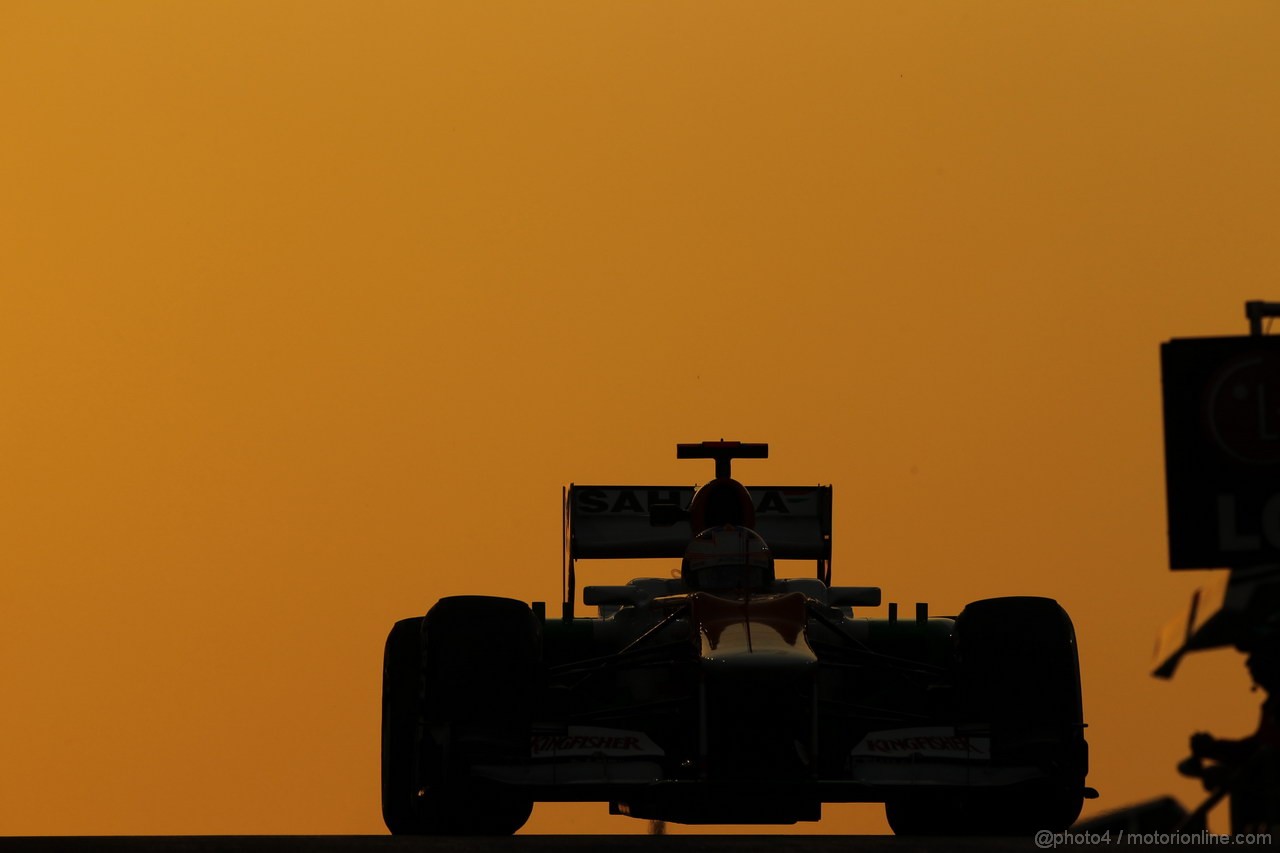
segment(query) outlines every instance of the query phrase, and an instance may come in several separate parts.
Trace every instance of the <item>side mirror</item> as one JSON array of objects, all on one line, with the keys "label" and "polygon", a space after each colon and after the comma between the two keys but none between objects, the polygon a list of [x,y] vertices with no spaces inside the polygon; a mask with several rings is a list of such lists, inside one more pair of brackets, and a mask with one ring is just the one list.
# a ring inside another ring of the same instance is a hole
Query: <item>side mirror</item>
[{"label": "side mirror", "polygon": [[881,605],[882,596],[880,587],[831,587],[828,592],[828,604],[837,607],[847,606],[852,607],[872,607]]}]

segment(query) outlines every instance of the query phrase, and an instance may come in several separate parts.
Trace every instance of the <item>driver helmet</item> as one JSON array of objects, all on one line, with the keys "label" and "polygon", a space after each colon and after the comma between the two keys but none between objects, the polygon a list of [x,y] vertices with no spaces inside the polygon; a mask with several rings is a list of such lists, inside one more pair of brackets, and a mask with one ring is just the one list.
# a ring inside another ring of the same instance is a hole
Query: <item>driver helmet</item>
[{"label": "driver helmet", "polygon": [[775,579],[773,556],[763,538],[749,528],[727,524],[701,531],[686,548],[681,568],[681,578],[690,590],[701,591],[765,590]]}]

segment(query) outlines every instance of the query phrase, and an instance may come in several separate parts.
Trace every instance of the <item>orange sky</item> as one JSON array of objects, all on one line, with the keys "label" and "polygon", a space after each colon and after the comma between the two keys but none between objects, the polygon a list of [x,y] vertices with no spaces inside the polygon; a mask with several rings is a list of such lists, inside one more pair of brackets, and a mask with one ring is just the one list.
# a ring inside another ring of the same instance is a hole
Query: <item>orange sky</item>
[{"label": "orange sky", "polygon": [[[1147,677],[1154,637],[1206,575],[1167,571],[1157,344],[1171,336],[1244,333],[1243,300],[1276,297],[1280,215],[1280,5],[1263,2],[467,2],[7,2],[0,6],[0,472],[2,833],[378,833],[378,705],[382,638],[395,619],[423,613],[441,595],[469,592],[557,600],[562,482],[694,482],[707,465],[674,460],[673,443],[722,437],[771,442],[773,459],[734,466],[744,480],[835,484],[835,578],[884,588],[887,601],[928,601],[936,614],[1000,593],[1053,595],[1073,614],[1080,638],[1097,810],[1168,792],[1191,804],[1200,792],[1172,772],[1192,731],[1251,732],[1259,702],[1234,651],[1190,658],[1171,684]],[[647,825],[588,806],[539,806],[526,831],[644,832]],[[840,806],[800,831],[886,832],[878,806]]]}]

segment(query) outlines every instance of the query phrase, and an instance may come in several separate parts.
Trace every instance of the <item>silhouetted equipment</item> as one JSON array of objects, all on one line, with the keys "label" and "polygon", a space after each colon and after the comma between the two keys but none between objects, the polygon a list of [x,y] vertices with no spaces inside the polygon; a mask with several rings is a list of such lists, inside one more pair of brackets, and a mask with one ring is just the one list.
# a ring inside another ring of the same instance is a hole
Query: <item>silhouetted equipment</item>
[{"label": "silhouetted equipment", "polygon": [[1190,651],[1246,646],[1280,613],[1280,566],[1263,565],[1220,572],[1208,582],[1195,590],[1186,610],[1165,625],[1157,641],[1153,675],[1160,678],[1171,678],[1183,656]]},{"label": "silhouetted equipment", "polygon": [[[1177,569],[1235,567],[1280,560],[1280,383],[1280,338],[1254,334],[1249,336],[1175,339],[1162,344],[1162,365],[1168,526],[1171,568]],[[1260,330],[1261,317],[1280,313],[1274,303],[1249,303],[1260,307],[1249,312],[1252,325]]]},{"label": "silhouetted equipment", "polygon": [[1229,796],[1232,831],[1237,833],[1280,832],[1280,683],[1280,636],[1273,631],[1245,648],[1250,652],[1247,663],[1256,684],[1268,692],[1268,697],[1261,708],[1261,718],[1256,733],[1240,739],[1220,739],[1203,732],[1193,735],[1190,742],[1191,756],[1178,764],[1178,771],[1184,775],[1201,779],[1210,797],[1187,818],[1187,824],[1203,818],[1218,802]]},{"label": "silhouetted equipment", "polygon": [[1209,809],[1230,795],[1232,832],[1280,831],[1280,625],[1280,338],[1264,336],[1263,320],[1280,315],[1280,303],[1246,302],[1250,336],[1170,340],[1162,346],[1162,358],[1170,564],[1172,568],[1227,568],[1217,579],[1195,590],[1187,612],[1171,621],[1162,631],[1157,647],[1154,675],[1169,679],[1188,651],[1233,646],[1250,654],[1247,663],[1256,684],[1268,692],[1256,733],[1233,741],[1198,732],[1191,739],[1191,756],[1178,765],[1179,772],[1202,780],[1210,796],[1178,825],[1182,829],[1202,823]]},{"label": "silhouetted equipment", "polygon": [[[719,441],[677,446],[680,458],[713,458],[718,476],[700,489],[668,486],[569,486],[564,493],[565,598],[561,618],[548,618],[545,604],[482,596],[445,597],[423,616],[396,622],[386,643],[383,686],[382,787],[384,819],[394,834],[512,834],[524,823],[535,801],[607,802],[611,812],[656,822],[785,824],[819,819],[823,802],[883,802],[895,832],[917,834],[1023,834],[1068,828],[1089,795],[1078,655],[1071,619],[1051,598],[1008,597],[972,602],[956,617],[931,616],[927,604],[917,603],[914,619],[870,619],[853,610],[881,604],[879,587],[831,585],[831,487],[823,486],[744,487],[729,475],[732,458],[766,458],[767,445]],[[586,586],[582,602],[600,609],[596,619],[574,616],[577,560],[681,557],[681,576],[637,578],[624,585]],[[813,560],[817,577],[777,577],[776,560]]]}]

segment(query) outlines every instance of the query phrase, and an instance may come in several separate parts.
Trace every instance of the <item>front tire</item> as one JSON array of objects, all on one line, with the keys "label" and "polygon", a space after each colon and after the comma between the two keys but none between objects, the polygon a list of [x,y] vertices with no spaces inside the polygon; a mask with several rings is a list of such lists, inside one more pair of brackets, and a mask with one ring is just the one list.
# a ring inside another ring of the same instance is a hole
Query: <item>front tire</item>
[{"label": "front tire", "polygon": [[929,835],[1031,835],[1039,830],[1064,831],[1077,819],[1083,805],[1087,767],[1077,646],[1071,619],[1055,600],[1036,597],[1004,597],[969,603],[957,618],[954,631],[958,723],[990,723],[993,761],[998,764],[1039,766],[1046,777],[1005,787],[942,792],[886,803],[886,816],[896,834]]},{"label": "front tire", "polygon": [[393,835],[431,834],[432,827],[419,808],[417,770],[418,735],[423,719],[422,617],[398,621],[389,633],[384,650],[382,693],[381,756],[381,797],[384,822]]},{"label": "front tire", "polygon": [[519,762],[528,758],[533,704],[540,661],[540,626],[527,605],[516,600],[479,596],[459,596],[442,599],[422,618],[401,621],[391,630],[384,659],[383,718],[383,818],[393,835],[511,835],[521,828],[532,812],[532,801],[505,785],[471,777],[474,765]]}]

